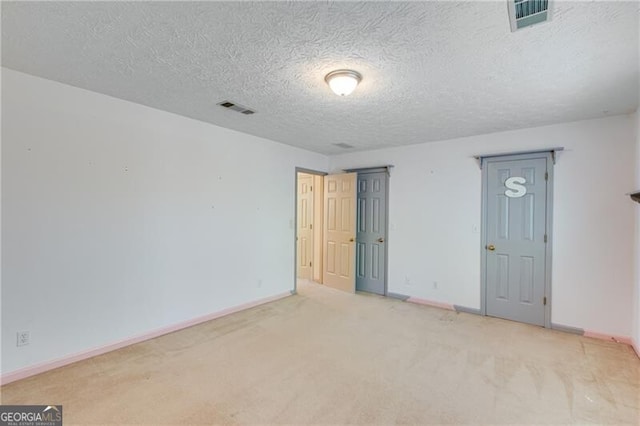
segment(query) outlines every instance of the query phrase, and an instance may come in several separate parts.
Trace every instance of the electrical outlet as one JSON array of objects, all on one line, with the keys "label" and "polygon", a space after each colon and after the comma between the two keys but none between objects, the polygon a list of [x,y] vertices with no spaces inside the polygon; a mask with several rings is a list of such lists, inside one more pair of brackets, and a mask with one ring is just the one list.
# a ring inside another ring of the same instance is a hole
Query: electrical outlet
[{"label": "electrical outlet", "polygon": [[257,282],[257,287],[260,288],[262,287],[263,280],[261,279],[260,278]]},{"label": "electrical outlet", "polygon": [[25,346],[29,344],[30,342],[30,335],[29,331],[20,331],[22,332],[17,332],[17,346]]},{"label": "electrical outlet", "polygon": [[437,281],[433,281],[433,289],[436,289],[437,291],[438,287],[438,283]]},{"label": "electrical outlet", "polygon": [[409,276],[405,277],[405,285],[410,286],[411,284],[410,278],[408,277]]}]

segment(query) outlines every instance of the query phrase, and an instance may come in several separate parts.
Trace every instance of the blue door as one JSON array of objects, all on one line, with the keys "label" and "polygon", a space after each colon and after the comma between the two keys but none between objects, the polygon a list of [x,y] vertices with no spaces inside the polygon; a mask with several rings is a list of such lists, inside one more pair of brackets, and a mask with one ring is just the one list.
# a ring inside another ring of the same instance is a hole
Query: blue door
[{"label": "blue door", "polygon": [[547,214],[548,171],[551,161],[548,154],[544,153],[536,158],[530,155],[520,159],[514,156],[498,157],[486,159],[483,169],[485,176],[485,248],[486,252],[484,270],[486,286],[486,314],[492,316],[543,326],[545,324],[546,286]]},{"label": "blue door", "polygon": [[386,288],[386,238],[387,220],[386,213],[387,207],[386,202],[387,172],[364,173],[360,172],[358,176],[357,189],[357,235],[356,240],[357,244],[356,259],[356,290],[369,292],[384,295]]}]

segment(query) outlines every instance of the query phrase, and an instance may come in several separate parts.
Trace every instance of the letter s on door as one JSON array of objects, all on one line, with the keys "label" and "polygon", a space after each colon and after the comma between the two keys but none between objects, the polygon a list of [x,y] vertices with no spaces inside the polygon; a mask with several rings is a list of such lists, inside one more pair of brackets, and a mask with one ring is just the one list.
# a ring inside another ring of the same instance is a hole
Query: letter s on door
[{"label": "letter s on door", "polygon": [[527,188],[521,184],[526,184],[526,179],[523,177],[511,177],[506,179],[504,184],[506,188],[508,188],[505,192],[505,196],[512,198],[519,198],[524,196],[527,192]]}]

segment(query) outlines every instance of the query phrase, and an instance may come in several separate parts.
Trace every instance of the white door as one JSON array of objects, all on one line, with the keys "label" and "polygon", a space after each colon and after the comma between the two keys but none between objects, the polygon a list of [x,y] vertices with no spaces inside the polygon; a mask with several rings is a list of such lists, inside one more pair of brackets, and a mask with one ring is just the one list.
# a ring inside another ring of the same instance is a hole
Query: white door
[{"label": "white door", "polygon": [[356,226],[356,189],[357,173],[346,173],[345,174],[329,175],[324,177],[324,250],[324,284],[337,289],[349,292],[355,292],[355,248]]},{"label": "white door", "polygon": [[297,236],[297,257],[298,261],[297,270],[297,277],[303,279],[311,279],[312,275],[313,243],[313,176],[307,174],[299,173],[298,178],[297,225],[298,223]]}]

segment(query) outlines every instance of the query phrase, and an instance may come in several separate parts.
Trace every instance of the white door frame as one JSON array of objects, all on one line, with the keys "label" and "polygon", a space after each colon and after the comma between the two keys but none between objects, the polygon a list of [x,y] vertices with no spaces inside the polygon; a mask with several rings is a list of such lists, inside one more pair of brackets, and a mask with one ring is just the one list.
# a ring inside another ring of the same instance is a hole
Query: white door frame
[{"label": "white door frame", "polygon": [[545,249],[545,296],[546,298],[544,328],[552,328],[551,317],[552,293],[551,294],[552,264],[552,227],[554,167],[554,151],[543,151],[539,152],[516,154],[512,154],[488,156],[480,158],[482,173],[481,222],[481,305],[480,314],[486,316],[486,306],[487,276],[486,266],[487,256],[486,244],[488,244],[487,237],[487,208],[488,176],[486,164],[495,160],[503,161],[508,160],[521,160],[542,158],[547,159],[547,171],[548,175],[546,199],[546,219],[545,232],[547,236],[547,243]]},{"label": "white door frame", "polygon": [[[295,167],[294,190],[294,212],[293,227],[294,231],[293,235],[294,247],[294,259],[293,282],[293,288],[291,291],[292,294],[296,294],[297,290],[297,268],[298,264],[297,251],[297,244],[298,214],[298,173],[303,173],[313,175],[322,176],[326,176],[328,173],[310,169],[299,167]],[[314,205],[314,210],[316,207]]]}]

